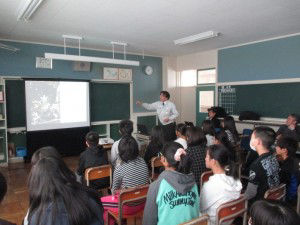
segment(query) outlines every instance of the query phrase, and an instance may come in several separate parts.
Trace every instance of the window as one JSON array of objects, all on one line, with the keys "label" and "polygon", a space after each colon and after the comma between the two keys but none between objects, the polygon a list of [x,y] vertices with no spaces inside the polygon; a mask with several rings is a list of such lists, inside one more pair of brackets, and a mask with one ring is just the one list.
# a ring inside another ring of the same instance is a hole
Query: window
[{"label": "window", "polygon": [[186,70],[181,72],[181,87],[189,87],[196,86],[197,81],[196,70]]},{"label": "window", "polygon": [[203,70],[198,70],[197,73],[198,78],[197,83],[198,84],[217,83],[216,82],[216,69],[207,69]]}]

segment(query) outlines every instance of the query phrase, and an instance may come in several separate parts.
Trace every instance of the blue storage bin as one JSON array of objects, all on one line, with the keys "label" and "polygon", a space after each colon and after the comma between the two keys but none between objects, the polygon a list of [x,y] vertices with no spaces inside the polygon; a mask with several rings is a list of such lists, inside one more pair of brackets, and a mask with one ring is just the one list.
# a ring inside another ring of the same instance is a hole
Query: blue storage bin
[{"label": "blue storage bin", "polygon": [[17,147],[16,150],[16,156],[19,157],[23,157],[27,156],[27,151],[26,147]]}]

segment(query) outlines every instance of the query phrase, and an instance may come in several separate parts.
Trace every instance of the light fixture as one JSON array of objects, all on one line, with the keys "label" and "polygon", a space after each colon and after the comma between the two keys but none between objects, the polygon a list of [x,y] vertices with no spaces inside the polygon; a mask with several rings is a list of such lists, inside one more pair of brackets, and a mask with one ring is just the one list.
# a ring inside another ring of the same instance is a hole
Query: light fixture
[{"label": "light fixture", "polygon": [[83,56],[75,55],[61,54],[49,53],[45,53],[45,58],[49,58],[55,60],[77,61],[86,62],[102,63],[109,64],[128,65],[133,66],[139,66],[139,61],[135,61],[118,59],[107,58],[99,57]]},{"label": "light fixture", "polygon": [[183,38],[175,40],[174,39],[174,44],[177,45],[182,45],[195,42],[201,40],[207,39],[215,37],[216,37],[220,34],[217,32],[212,31],[209,31],[201,33],[194,35],[193,35]]},{"label": "light fixture", "polygon": [[6,45],[2,43],[0,43],[0,48],[3,49],[4,49],[15,52],[21,50],[17,48],[9,45]]},{"label": "light fixture", "polygon": [[[140,66],[140,61],[126,60],[126,46],[128,46],[128,44],[127,43],[119,42],[111,42],[113,53],[113,58],[94,57],[92,56],[82,56],[81,53],[81,48],[80,41],[84,39],[83,38],[78,36],[67,35],[63,35],[64,41],[64,54],[50,53],[45,53],[45,58],[48,58],[54,60],[76,61],[85,62],[103,63],[108,64],[128,65],[133,66]],[[78,40],[78,44],[79,54],[77,55],[71,55],[67,54],[66,43],[66,39],[71,39]],[[115,45],[123,46],[124,58],[125,59],[115,59],[115,54],[114,49]]]},{"label": "light fixture", "polygon": [[22,4],[19,12],[18,19],[19,20],[29,21],[31,16],[34,14],[40,5],[44,0],[25,0],[23,4]]}]

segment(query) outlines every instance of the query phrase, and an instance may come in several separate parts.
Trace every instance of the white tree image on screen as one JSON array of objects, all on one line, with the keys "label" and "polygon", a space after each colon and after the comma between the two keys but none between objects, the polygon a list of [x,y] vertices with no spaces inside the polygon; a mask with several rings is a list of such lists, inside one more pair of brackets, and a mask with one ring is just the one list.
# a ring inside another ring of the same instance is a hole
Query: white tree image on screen
[{"label": "white tree image on screen", "polygon": [[77,82],[55,81],[25,81],[26,99],[26,107],[27,129],[28,131],[52,129],[67,128],[89,126],[89,86],[87,82]]}]

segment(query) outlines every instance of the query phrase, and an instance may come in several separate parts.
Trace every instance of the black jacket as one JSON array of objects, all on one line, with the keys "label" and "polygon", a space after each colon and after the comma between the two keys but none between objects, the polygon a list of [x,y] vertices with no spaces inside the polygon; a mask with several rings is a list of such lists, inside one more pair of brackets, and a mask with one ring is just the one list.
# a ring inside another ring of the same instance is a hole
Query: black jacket
[{"label": "black jacket", "polygon": [[78,169],[77,170],[78,175],[83,176],[85,171],[87,168],[99,166],[108,164],[107,155],[105,151],[103,150],[101,146],[97,147],[88,147],[85,151],[80,154],[79,165]]}]

